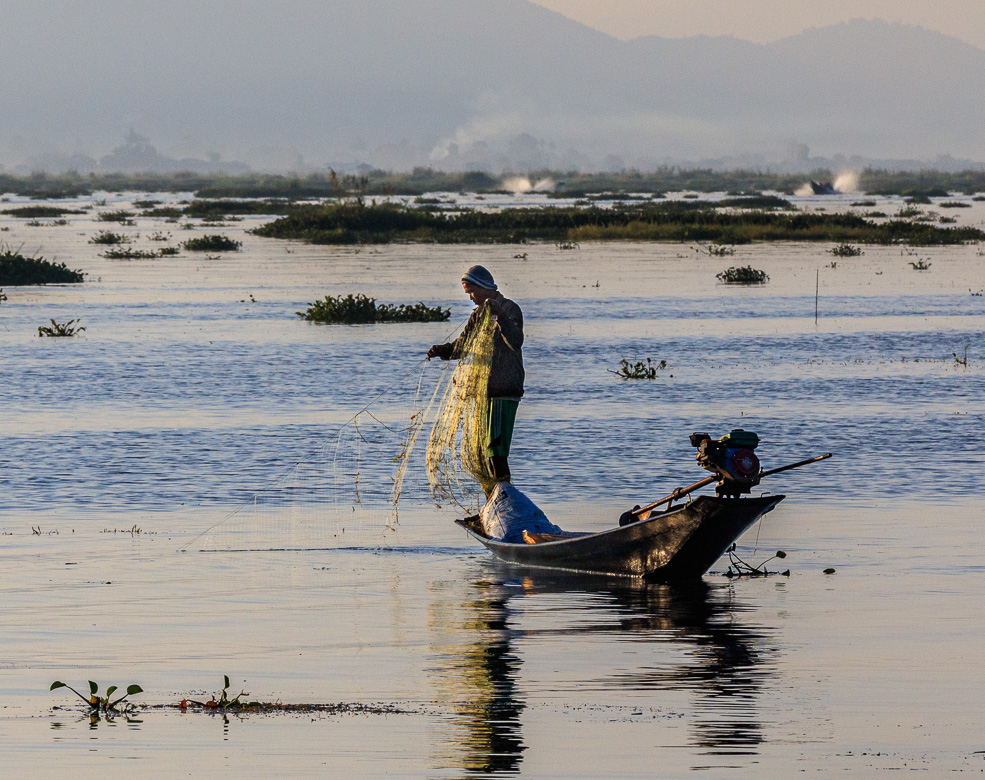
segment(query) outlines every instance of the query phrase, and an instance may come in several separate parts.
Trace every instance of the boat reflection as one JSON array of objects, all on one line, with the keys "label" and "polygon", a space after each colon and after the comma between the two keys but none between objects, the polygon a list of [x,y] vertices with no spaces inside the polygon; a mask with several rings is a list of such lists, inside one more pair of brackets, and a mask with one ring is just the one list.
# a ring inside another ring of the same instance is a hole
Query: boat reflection
[{"label": "boat reflection", "polygon": [[[764,739],[760,700],[764,680],[772,673],[774,653],[765,630],[742,623],[745,608],[735,601],[731,584],[704,584],[687,589],[627,580],[544,573],[510,577],[506,568],[486,566],[467,586],[448,586],[432,604],[432,627],[454,630],[468,641],[441,648],[434,679],[457,717],[445,744],[451,751],[444,758],[469,774],[519,772],[525,748],[521,720],[529,699],[544,691],[602,700],[647,701],[657,710],[665,704],[660,692],[693,691],[686,714],[690,745],[707,754],[755,754]],[[563,679],[534,680],[521,675],[521,657],[535,641],[538,651],[563,660],[582,636],[605,650],[607,634],[620,663],[600,655],[589,669],[559,662],[565,669]],[[658,645],[652,653],[625,654],[626,641]],[[638,666],[626,666],[633,657]],[[580,675],[573,686],[571,674]]]},{"label": "boat reflection", "polygon": [[677,665],[641,666],[635,670],[614,673],[598,681],[601,687],[620,686],[635,690],[692,690],[696,695],[693,705],[691,743],[714,753],[756,753],[764,738],[758,703],[764,677],[773,666],[764,660],[771,655],[766,632],[742,624],[740,618],[746,608],[734,601],[731,585],[709,586],[702,582],[697,587],[683,590],[664,585],[625,586],[608,592],[623,614],[617,626],[597,627],[598,631],[634,632],[653,641],[681,643],[687,652]]}]

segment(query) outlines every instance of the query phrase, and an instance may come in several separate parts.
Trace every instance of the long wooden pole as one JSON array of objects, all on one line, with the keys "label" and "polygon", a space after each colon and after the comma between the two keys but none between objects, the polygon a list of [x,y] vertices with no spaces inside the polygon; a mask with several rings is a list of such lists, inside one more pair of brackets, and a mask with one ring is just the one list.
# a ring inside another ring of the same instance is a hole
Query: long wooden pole
[{"label": "long wooden pole", "polygon": [[[677,488],[669,495],[649,505],[630,511],[640,520],[646,520],[655,508],[663,504],[671,502],[718,480],[719,476],[710,476],[683,488]],[[761,472],[760,479],[766,476],[774,475],[789,470],[827,459],[832,457],[832,452],[767,471]]]},{"label": "long wooden pole", "polygon": [[832,457],[832,453],[828,453],[826,454],[807,459],[799,462],[776,468],[771,470],[765,471],[760,474],[760,478],[780,473],[788,470],[824,460]]},{"label": "long wooden pole", "polygon": [[700,488],[717,481],[719,477],[715,476],[710,476],[692,484],[686,487],[676,489],[669,495],[657,501],[639,509],[632,510],[631,514],[636,515],[639,520],[646,520],[649,516],[653,509],[665,503],[671,502]]}]

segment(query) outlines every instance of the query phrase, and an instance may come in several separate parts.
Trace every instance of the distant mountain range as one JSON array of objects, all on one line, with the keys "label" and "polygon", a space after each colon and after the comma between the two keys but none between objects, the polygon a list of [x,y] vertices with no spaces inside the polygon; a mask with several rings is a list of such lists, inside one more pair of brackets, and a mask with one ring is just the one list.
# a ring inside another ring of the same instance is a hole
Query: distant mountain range
[{"label": "distant mountain range", "polygon": [[294,0],[287,4],[263,0],[175,0],[156,4],[105,0],[69,5],[42,0],[5,7],[5,44],[0,49],[0,158],[6,164],[52,153],[100,156],[135,129],[174,159],[220,154],[262,167],[319,164],[334,158],[401,167],[416,164],[456,167],[588,165],[591,161],[632,164],[743,155],[770,160],[804,160],[807,149],[880,157],[930,158],[942,153],[985,159],[985,51],[923,28],[862,20],[813,30],[763,46],[731,38],[641,38],[624,43],[524,0]]}]

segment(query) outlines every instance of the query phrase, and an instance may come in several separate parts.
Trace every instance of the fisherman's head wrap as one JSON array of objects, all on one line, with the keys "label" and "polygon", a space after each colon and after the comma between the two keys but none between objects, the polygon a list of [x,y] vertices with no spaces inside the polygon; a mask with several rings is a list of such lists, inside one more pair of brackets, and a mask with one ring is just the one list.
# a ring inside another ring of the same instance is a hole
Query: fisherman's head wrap
[{"label": "fisherman's head wrap", "polygon": [[495,283],[492,275],[486,268],[480,265],[475,265],[470,267],[462,278],[463,282],[470,282],[482,288],[496,291],[498,287]]}]

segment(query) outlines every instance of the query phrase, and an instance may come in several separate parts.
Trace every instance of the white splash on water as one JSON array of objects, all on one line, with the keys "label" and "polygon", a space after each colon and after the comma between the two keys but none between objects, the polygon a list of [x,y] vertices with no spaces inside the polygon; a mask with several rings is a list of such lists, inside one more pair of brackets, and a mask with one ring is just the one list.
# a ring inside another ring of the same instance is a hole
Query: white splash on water
[{"label": "white splash on water", "polygon": [[[859,188],[859,177],[857,172],[853,171],[843,171],[837,175],[832,185],[835,192],[840,193],[851,193],[858,192]],[[810,182],[804,184],[796,190],[794,194],[798,196],[811,196],[814,192]]]},{"label": "white splash on water", "polygon": [[502,185],[503,189],[513,192],[515,194],[524,193],[530,191],[532,185],[528,177],[516,176],[504,180]]},{"label": "white splash on water", "polygon": [[856,171],[846,171],[839,174],[835,180],[833,185],[836,191],[843,193],[848,193],[857,192],[859,187],[859,177]]},{"label": "white splash on water", "polygon": [[510,191],[516,194],[531,192],[551,192],[555,190],[556,184],[552,178],[545,178],[538,180],[534,183],[528,177],[522,176],[516,176],[504,180],[502,184],[503,189]]}]

